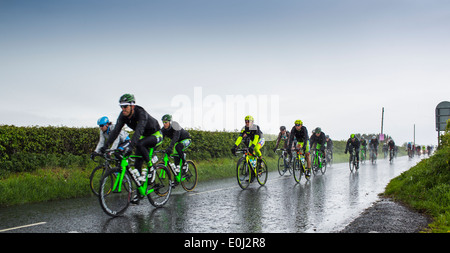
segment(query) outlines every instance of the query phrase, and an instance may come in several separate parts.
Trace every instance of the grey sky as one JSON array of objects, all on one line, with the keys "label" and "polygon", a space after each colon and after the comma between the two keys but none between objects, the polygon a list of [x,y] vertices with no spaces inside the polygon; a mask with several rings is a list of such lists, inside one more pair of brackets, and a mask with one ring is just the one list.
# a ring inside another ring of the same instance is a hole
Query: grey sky
[{"label": "grey sky", "polygon": [[[37,125],[95,126],[96,120],[106,114],[114,122],[119,113],[118,98],[124,93],[134,93],[138,103],[159,120],[163,114],[181,110],[170,106],[174,96],[184,95],[194,99],[194,87],[201,87],[203,96],[214,95],[225,101],[226,96],[279,95],[279,122],[269,126],[259,124],[264,132],[275,133],[279,124],[291,128],[295,119],[302,119],[310,131],[318,125],[335,140],[347,139],[351,132],[380,133],[381,108],[385,107],[385,133],[392,135],[398,144],[412,140],[413,124],[416,124],[416,142],[420,144],[437,144],[437,134],[435,130],[434,109],[439,102],[450,99],[450,48],[450,2],[433,0],[303,1],[256,0],[248,1],[176,1],[49,1],[0,1],[0,86],[3,94],[0,112],[0,124]],[[244,115],[227,114],[223,121],[243,122]],[[184,126],[223,130],[224,126],[196,126],[185,122]]]}]

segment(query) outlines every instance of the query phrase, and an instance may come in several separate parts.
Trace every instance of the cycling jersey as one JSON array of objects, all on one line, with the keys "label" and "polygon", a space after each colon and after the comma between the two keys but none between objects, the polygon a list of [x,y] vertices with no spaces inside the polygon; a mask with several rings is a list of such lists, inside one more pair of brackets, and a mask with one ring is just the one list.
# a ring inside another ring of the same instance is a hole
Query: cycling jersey
[{"label": "cycling jersey", "polygon": [[326,141],[325,135],[322,131],[319,136],[316,136],[315,132],[314,135],[313,133],[310,139],[310,144],[312,148],[315,143],[319,144],[317,146],[318,149],[323,150],[325,149],[325,145]]},{"label": "cycling jersey", "polygon": [[148,114],[142,106],[135,105],[134,112],[131,118],[124,116],[121,112],[117,120],[116,127],[110,134],[110,137],[107,142],[105,146],[109,146],[117,137],[125,124],[136,132],[131,139],[131,148],[135,147],[141,136],[150,136],[158,132],[161,128],[157,120]]},{"label": "cycling jersey", "polygon": [[288,147],[289,146],[290,148],[295,137],[299,144],[302,143],[308,143],[309,140],[307,128],[305,126],[301,126],[300,130],[298,132],[295,127],[296,126],[294,126],[291,131]]},{"label": "cycling jersey", "polygon": [[248,127],[244,126],[241,131],[235,143],[235,146],[238,146],[241,142],[244,137],[244,135],[249,138],[250,142],[248,147],[254,149],[254,151],[258,157],[259,157],[263,156],[260,150],[264,145],[265,142],[263,136],[262,132],[257,124],[253,124],[252,125]]},{"label": "cycling jersey", "polygon": [[289,140],[290,133],[289,131],[285,131],[284,135],[282,132],[279,133],[275,147],[275,149],[277,149],[281,140],[284,140],[284,148],[287,149]]},{"label": "cycling jersey", "polygon": [[[349,138],[346,145],[345,154],[348,150],[352,151],[354,147],[355,148],[357,157],[358,157],[359,150],[360,146],[360,142],[356,137],[354,141],[352,141],[352,138]],[[359,158],[358,159],[359,161]]]},{"label": "cycling jersey", "polygon": [[241,142],[244,136],[244,133],[250,140],[249,147],[256,146],[257,143],[258,145],[259,140],[262,139],[263,135],[258,125],[254,124],[252,126],[248,127],[243,127],[235,143],[236,146],[238,146]]},{"label": "cycling jersey", "polygon": [[[106,140],[110,139],[110,135],[112,130],[114,130],[116,125],[115,124],[111,124],[104,133],[101,129],[100,132],[100,137],[99,141],[95,150],[95,152],[100,153],[101,148],[104,146]],[[127,132],[123,130],[121,130],[119,136],[114,141],[111,147],[111,149],[117,149],[120,143],[120,145],[121,145],[126,142],[130,140],[130,139]]]},{"label": "cycling jersey", "polygon": [[190,139],[191,138],[189,132],[185,130],[180,126],[178,122],[174,121],[172,121],[168,129],[162,128],[161,131],[164,137],[167,137],[171,139],[171,142],[168,148],[173,148],[175,144],[176,143],[186,139]]}]

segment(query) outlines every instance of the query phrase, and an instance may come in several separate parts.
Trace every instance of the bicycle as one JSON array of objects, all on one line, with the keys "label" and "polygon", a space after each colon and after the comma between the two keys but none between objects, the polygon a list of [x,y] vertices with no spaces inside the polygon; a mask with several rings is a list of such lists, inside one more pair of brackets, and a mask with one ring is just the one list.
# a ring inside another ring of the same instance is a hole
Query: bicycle
[{"label": "bicycle", "polygon": [[305,168],[306,164],[306,160],[305,157],[303,153],[303,149],[298,150],[297,148],[296,150],[297,154],[294,161],[293,168],[294,179],[298,184],[301,180],[302,175],[305,175],[305,179],[309,181],[310,177],[311,176],[306,174],[307,169]]},{"label": "bicycle", "polygon": [[[133,158],[141,158],[141,156],[132,155],[128,156],[123,156],[120,152],[116,152],[116,156],[120,157],[120,166],[108,170],[101,179],[99,194],[99,198],[100,204],[105,213],[114,217],[122,215],[128,208],[134,193],[139,195],[136,197],[142,198],[146,196],[151,204],[156,207],[161,207],[168,201],[171,194],[172,184],[171,174],[168,168],[161,164],[153,164],[153,161],[150,161],[150,168],[145,182],[141,182],[137,179],[139,175],[136,175],[129,165],[129,160]],[[153,157],[153,152],[154,148],[151,148],[148,156]],[[137,192],[133,190],[132,181],[137,187]]]},{"label": "bicycle", "polygon": [[291,175],[292,173],[292,159],[290,160],[287,152],[286,149],[277,149],[277,151],[282,151],[280,154],[278,161],[278,171],[280,175],[281,176],[283,176],[288,170]]},{"label": "bicycle", "polygon": [[361,164],[365,164],[366,156],[366,148],[364,147],[365,148],[361,148],[360,153],[360,160]]},{"label": "bicycle", "polygon": [[391,149],[389,151],[389,161],[391,165],[394,161],[394,151],[395,150]]},{"label": "bicycle", "polygon": [[156,151],[156,153],[164,153],[164,155],[163,162],[161,162],[165,167],[169,168],[172,173],[174,177],[174,182],[173,187],[174,187],[180,183],[181,183],[182,186],[184,190],[188,191],[188,192],[193,190],[196,186],[198,181],[198,174],[197,169],[195,164],[192,160],[188,160],[186,161],[186,165],[182,168],[180,172],[177,173],[175,170],[175,166],[173,163],[169,163],[169,159],[170,157],[174,157],[176,155],[169,155],[163,151]]},{"label": "bicycle", "polygon": [[370,156],[371,162],[372,164],[376,164],[377,156],[376,152],[374,148],[370,148]]},{"label": "bicycle", "polygon": [[333,159],[332,156],[332,149],[327,149],[326,152],[326,162],[327,166],[331,167]]},{"label": "bicycle", "polygon": [[236,168],[236,172],[237,180],[239,185],[242,189],[246,189],[254,180],[256,178],[258,182],[261,186],[265,185],[268,175],[268,169],[267,164],[264,158],[258,159],[252,154],[248,150],[248,148],[236,150],[236,154],[239,153],[243,153],[243,156],[238,160]]},{"label": "bicycle", "polygon": [[359,165],[357,160],[356,153],[355,149],[353,149],[350,151],[349,166],[350,170],[352,173],[355,169],[355,171],[359,169]]},{"label": "bicycle", "polygon": [[110,152],[112,150],[106,150],[108,151],[103,154],[97,153],[92,153],[91,158],[94,162],[98,162],[94,159],[97,157],[103,157],[104,159],[104,163],[100,164],[95,168],[93,170],[91,173],[90,178],[90,187],[92,192],[97,196],[99,195],[98,191],[100,187],[100,182],[106,171],[107,171],[112,168],[111,167],[110,165],[111,163],[115,164],[120,161],[118,158],[112,158]]},{"label": "bicycle", "polygon": [[320,170],[323,176],[324,173],[325,175],[326,169],[326,162],[323,155],[323,154],[324,153],[317,149],[314,149],[312,153],[312,171],[314,175]]}]

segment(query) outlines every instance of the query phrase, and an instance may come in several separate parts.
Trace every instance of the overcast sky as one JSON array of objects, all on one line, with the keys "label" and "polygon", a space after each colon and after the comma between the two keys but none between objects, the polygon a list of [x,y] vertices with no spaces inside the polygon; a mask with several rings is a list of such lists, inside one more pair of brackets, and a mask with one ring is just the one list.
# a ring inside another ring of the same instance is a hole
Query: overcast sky
[{"label": "overcast sky", "polygon": [[[437,133],[435,129],[435,107],[440,101],[450,101],[450,1],[446,0],[250,0],[173,0],[169,1],[61,0],[0,0],[0,85],[1,91],[0,124],[53,126],[95,127],[98,118],[106,114],[114,123],[120,112],[117,99],[124,93],[134,93],[139,104],[158,120],[166,113],[177,114],[184,128],[231,130],[243,127],[245,114],[252,114],[264,133],[277,133],[280,124],[291,128],[296,119],[301,119],[310,132],[318,126],[333,139],[347,139],[351,133],[379,133],[381,129],[381,109],[385,108],[384,132],[392,136],[399,145],[412,140],[414,123],[416,127],[416,144],[437,144]],[[226,112],[227,96],[233,98],[237,108],[240,96],[248,100],[256,99],[276,111],[246,104],[244,111]],[[202,105],[202,115],[195,115],[195,105]],[[272,120],[259,122],[266,111]],[[192,116],[180,115],[191,110]]]}]

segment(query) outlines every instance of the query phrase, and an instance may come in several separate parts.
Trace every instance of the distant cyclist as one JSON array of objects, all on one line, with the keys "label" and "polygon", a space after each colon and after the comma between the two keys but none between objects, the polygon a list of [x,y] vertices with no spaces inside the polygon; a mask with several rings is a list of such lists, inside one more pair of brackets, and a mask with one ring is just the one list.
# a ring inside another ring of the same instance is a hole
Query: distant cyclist
[{"label": "distant cyclist", "polygon": [[186,160],[184,151],[191,145],[191,138],[189,132],[184,129],[180,126],[178,122],[172,120],[172,115],[167,114],[162,117],[163,127],[161,130],[163,136],[171,139],[171,142],[164,152],[169,155],[174,154],[175,169],[177,173],[180,172],[180,168],[185,168]]},{"label": "distant cyclist", "polygon": [[239,145],[243,139],[248,138],[249,138],[250,141],[248,146],[250,154],[255,154],[258,158],[258,166],[261,162],[262,154],[260,150],[264,145],[265,141],[263,137],[263,134],[258,125],[254,124],[254,118],[249,115],[245,117],[245,125],[242,129],[231,151],[234,155],[236,154],[236,150]]},{"label": "distant cyclist", "polygon": [[[94,152],[97,153],[102,153],[101,150],[105,143],[105,141],[109,139],[111,131],[115,129],[115,125],[110,122],[108,118],[108,117],[105,116],[98,119],[97,124],[99,126],[100,130],[100,136],[99,141]],[[123,151],[124,149],[130,145],[130,139],[127,132],[123,130],[121,130],[119,134],[118,138],[116,138],[112,144],[111,149],[119,149]]]},{"label": "distant cyclist", "polygon": [[378,147],[379,143],[377,138],[376,136],[372,136],[371,140],[369,142],[369,149],[373,151],[371,152],[375,152],[375,157],[379,156],[378,155]]},{"label": "distant cyclist", "polygon": [[323,153],[323,157],[327,156],[326,155],[325,150],[326,137],[324,133],[322,131],[320,127],[316,127],[318,128],[315,128],[314,132],[311,137],[310,140],[310,145],[313,149],[314,145],[316,150],[317,149],[319,150]]},{"label": "distant cyclist", "polygon": [[352,152],[354,148],[355,151],[355,153],[357,160],[357,167],[359,167],[359,159],[360,145],[360,141],[356,138],[355,134],[351,134],[350,138],[348,140],[346,145],[345,152],[343,153],[347,154],[348,151]]},{"label": "distant cyclist", "polygon": [[[291,131],[288,145],[289,147],[293,144],[294,138],[296,139],[298,143],[297,142],[296,149],[298,150],[301,148],[304,152],[307,163],[307,167],[306,176],[310,177],[311,169],[310,150],[310,146],[308,133],[307,129],[304,125],[303,127],[303,122],[300,120],[296,120],[294,126]],[[291,153],[291,150],[288,150],[288,153]]]},{"label": "distant cyclist", "polygon": [[333,142],[331,138],[329,138],[329,135],[326,135],[326,151],[328,155],[329,155],[332,160],[333,157]]}]

